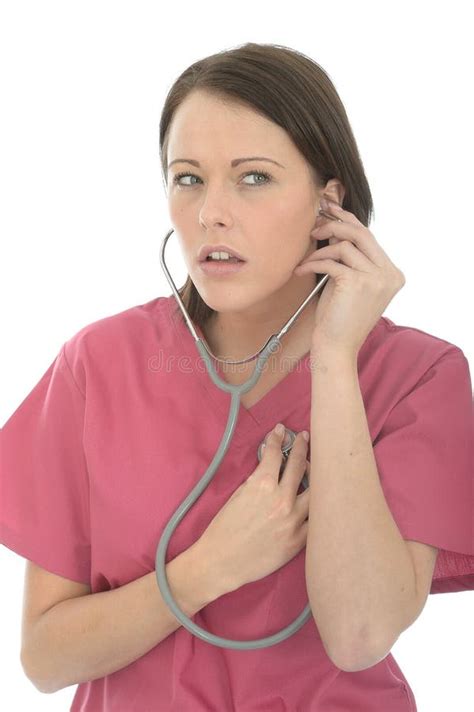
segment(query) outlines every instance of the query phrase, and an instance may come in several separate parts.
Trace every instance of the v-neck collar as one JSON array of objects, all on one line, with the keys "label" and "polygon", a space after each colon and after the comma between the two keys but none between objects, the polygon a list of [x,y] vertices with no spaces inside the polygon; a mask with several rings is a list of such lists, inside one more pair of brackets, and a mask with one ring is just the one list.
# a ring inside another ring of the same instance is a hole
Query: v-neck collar
[{"label": "v-neck collar", "polygon": [[[302,412],[310,414],[311,392],[310,350],[295,362],[292,370],[288,373],[255,403],[247,409],[241,402],[234,437],[239,438],[255,432],[256,427],[265,434],[271,430],[279,420],[291,429],[293,420],[295,424],[300,422]],[[167,299],[166,311],[171,322],[178,335],[184,354],[190,357],[192,363],[196,364],[199,358],[199,368],[193,368],[195,375],[211,405],[226,419],[230,408],[231,395],[217,387],[209,376],[206,365],[202,362],[202,358],[195,345],[195,341],[182,317],[182,313],[175,298],[172,294]],[[197,333],[204,341],[206,337],[198,325],[194,324]],[[175,306],[180,311],[174,312]],[[304,426],[309,429],[309,422]]]}]

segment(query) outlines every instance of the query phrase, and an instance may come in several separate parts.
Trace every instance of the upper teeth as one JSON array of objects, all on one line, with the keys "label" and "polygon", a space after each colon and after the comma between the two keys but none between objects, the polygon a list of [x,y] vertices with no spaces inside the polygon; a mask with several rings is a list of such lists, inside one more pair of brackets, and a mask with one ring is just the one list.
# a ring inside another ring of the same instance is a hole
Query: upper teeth
[{"label": "upper teeth", "polygon": [[235,256],[233,256],[226,252],[211,252],[208,257],[219,260],[220,259],[228,259]]}]

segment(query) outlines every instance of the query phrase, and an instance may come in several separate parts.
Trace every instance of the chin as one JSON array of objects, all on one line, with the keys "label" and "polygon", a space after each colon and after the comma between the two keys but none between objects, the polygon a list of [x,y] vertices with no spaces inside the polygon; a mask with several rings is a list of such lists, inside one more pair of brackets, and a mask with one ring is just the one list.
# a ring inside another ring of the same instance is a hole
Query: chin
[{"label": "chin", "polygon": [[248,295],[242,295],[242,299],[239,299],[235,289],[230,288],[224,291],[224,286],[220,286],[215,290],[203,290],[200,294],[202,299],[210,309],[223,314],[228,314],[249,311],[256,305],[256,301],[248,301]]}]

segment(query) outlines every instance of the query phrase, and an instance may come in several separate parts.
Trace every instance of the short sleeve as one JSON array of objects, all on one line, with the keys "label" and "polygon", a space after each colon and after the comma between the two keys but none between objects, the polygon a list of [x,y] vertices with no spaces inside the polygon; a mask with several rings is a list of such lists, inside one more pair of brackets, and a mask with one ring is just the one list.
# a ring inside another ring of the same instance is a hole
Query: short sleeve
[{"label": "short sleeve", "polygon": [[18,554],[51,572],[81,583],[90,583],[90,540],[88,476],[83,445],[85,398],[79,389],[66,360],[65,344],[59,353],[36,385],[1,429],[0,508],[0,543]]},{"label": "short sleeve", "polygon": [[439,548],[430,594],[474,590],[474,458],[473,454],[474,424],[472,386],[468,362],[462,350],[454,346],[432,365],[414,387],[392,409],[375,441],[373,449],[383,490],[389,507],[404,539],[428,544]]}]

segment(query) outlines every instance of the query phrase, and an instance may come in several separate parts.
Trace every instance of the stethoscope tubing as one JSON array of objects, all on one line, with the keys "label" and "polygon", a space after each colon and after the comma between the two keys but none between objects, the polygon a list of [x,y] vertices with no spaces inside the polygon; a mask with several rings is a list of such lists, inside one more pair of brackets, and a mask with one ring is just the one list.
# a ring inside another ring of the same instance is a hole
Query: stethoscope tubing
[{"label": "stethoscope tubing", "polygon": [[[170,235],[175,231],[171,229],[166,235],[161,245],[160,256],[161,265],[191,333],[195,340],[195,345],[204,361],[209,375],[215,385],[231,395],[229,414],[223,436],[216,452],[207,470],[190,493],[176,510],[164,528],[156,550],[155,565],[156,580],[163,599],[173,614],[187,630],[204,641],[220,647],[241,650],[257,649],[271,646],[281,642],[296,633],[312,616],[309,603],[295,620],[278,632],[264,638],[249,640],[237,640],[220,637],[200,627],[180,609],[173,597],[166,574],[166,555],[169,542],[176,528],[189,510],[209,485],[229,448],[237,422],[241,395],[251,389],[257,382],[270,355],[279,349],[282,337],[292,326],[304,307],[317,292],[321,290],[330,275],[325,275],[282,328],[278,334],[272,334],[257,355],[257,361],[254,371],[248,380],[239,385],[234,385],[222,380],[217,373],[211,358],[215,358],[205,343],[197,333],[165,263],[165,248]],[[287,428],[291,443],[283,449],[285,460],[294,440],[295,434]],[[306,475],[302,480],[302,485],[307,489],[308,481]],[[260,445],[258,452],[259,461],[262,453]],[[238,363],[243,363],[256,357],[254,356]]]}]

